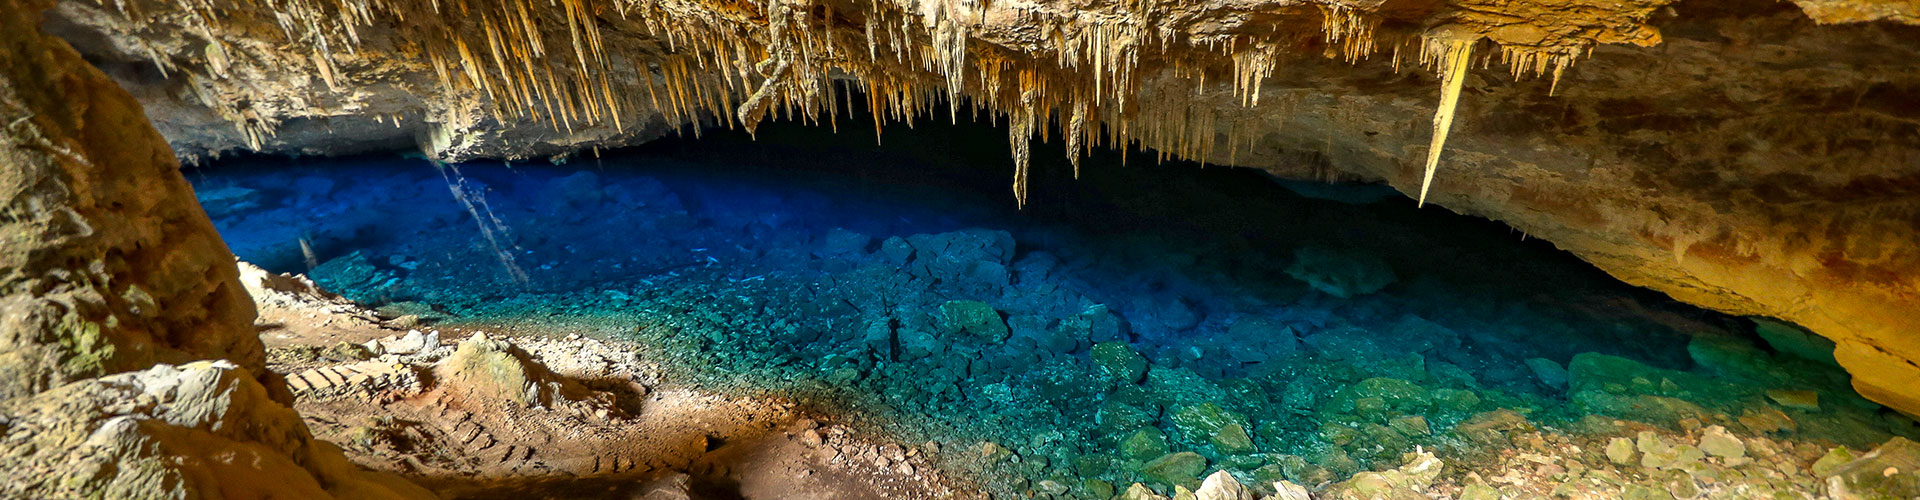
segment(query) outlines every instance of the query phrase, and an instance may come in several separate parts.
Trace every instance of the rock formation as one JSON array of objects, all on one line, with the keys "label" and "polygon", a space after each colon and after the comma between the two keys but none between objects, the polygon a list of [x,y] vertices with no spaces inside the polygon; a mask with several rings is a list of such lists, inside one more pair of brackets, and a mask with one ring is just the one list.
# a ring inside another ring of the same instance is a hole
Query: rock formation
[{"label": "rock formation", "polygon": [[1025,180],[1029,141],[1058,134],[1074,152],[1098,145],[1152,148],[1161,156],[1260,167],[1283,177],[1383,182],[1451,210],[1497,219],[1570,250],[1623,280],[1724,312],[1781,318],[1829,337],[1863,395],[1910,413],[1920,413],[1920,280],[1920,112],[1911,96],[1920,88],[1920,8],[1901,0],[1691,3],[1650,0],[1571,5],[1558,2],[1414,1],[1112,2],[581,0],[541,3],[498,0],[343,2],[260,0],[196,3],[137,0],[119,3],[67,2],[48,23],[139,95],[177,151],[191,159],[233,151],[334,153],[412,145],[438,159],[553,156],[647,140],[674,129],[753,125],[773,112],[836,122],[848,99],[863,99],[878,119],[909,120],[945,101],[1007,119],[1017,197],[1026,200]]},{"label": "rock formation", "polygon": [[430,494],[397,477],[359,471],[333,446],[313,439],[286,399],[272,397],[277,381],[265,378],[263,347],[251,324],[255,310],[238,282],[232,258],[194,199],[173,155],[134,99],[62,42],[39,32],[40,14],[52,1],[9,2],[0,12],[0,122],[7,126],[0,134],[0,235],[7,249],[0,256],[0,386],[0,465],[9,479],[0,485],[0,496],[12,498],[429,498]]}]

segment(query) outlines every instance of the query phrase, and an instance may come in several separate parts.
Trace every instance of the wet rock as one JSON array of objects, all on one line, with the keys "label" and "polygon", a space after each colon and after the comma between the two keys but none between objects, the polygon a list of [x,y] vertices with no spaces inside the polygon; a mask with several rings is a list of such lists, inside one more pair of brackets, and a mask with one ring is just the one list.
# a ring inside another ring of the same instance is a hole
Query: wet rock
[{"label": "wet rock", "polygon": [[1844,446],[1838,446],[1831,449],[1811,465],[1810,469],[1813,474],[1820,477],[1825,477],[1830,475],[1840,467],[1859,458],[1853,451]]},{"label": "wet rock", "polygon": [[1692,465],[1705,457],[1705,453],[1695,446],[1686,444],[1674,444],[1666,438],[1650,431],[1641,431],[1636,438],[1636,450],[1641,453],[1640,465],[1652,469],[1680,469]]},{"label": "wet rock", "polygon": [[1428,421],[1424,416],[1414,415],[1403,416],[1397,417],[1390,420],[1388,426],[1402,435],[1409,437],[1415,437],[1426,436],[1432,433]]},{"label": "wet rock", "polygon": [[1208,463],[1206,458],[1196,453],[1190,452],[1179,452],[1165,455],[1154,459],[1144,464],[1139,471],[1142,475],[1156,481],[1171,485],[1181,485],[1197,482],[1199,476],[1205,469]]},{"label": "wet rock", "polygon": [[1544,358],[1529,358],[1524,361],[1541,385],[1550,388],[1561,390],[1567,390],[1570,376],[1567,370],[1558,363]]},{"label": "wet rock", "polygon": [[1820,410],[1819,394],[1813,391],[1797,390],[1780,390],[1776,389],[1766,391],[1767,398],[1785,408],[1816,412]]},{"label": "wet rock", "polygon": [[1287,274],[1308,284],[1315,289],[1336,297],[1346,298],[1375,292],[1394,282],[1397,278],[1391,267],[1378,257],[1349,249],[1335,249],[1314,245],[1309,245],[1296,249],[1292,263],[1285,270]]},{"label": "wet rock", "polygon": [[1722,426],[1711,426],[1705,428],[1698,445],[1701,450],[1711,456],[1726,458],[1739,458],[1746,456],[1747,448],[1743,441],[1727,432]]},{"label": "wet rock", "polygon": [[1224,428],[1231,425],[1240,426],[1244,435],[1244,430],[1249,424],[1245,416],[1231,411],[1211,402],[1177,408],[1169,419],[1182,438],[1191,443],[1207,443]]},{"label": "wet rock", "polygon": [[950,338],[958,338],[964,335],[989,343],[998,343],[1006,340],[1012,332],[998,312],[991,306],[983,302],[970,300],[957,300],[944,303],[940,309],[940,326]]},{"label": "wet rock", "polygon": [[1920,498],[1920,444],[1902,437],[1895,437],[1873,450],[1855,459],[1820,472],[1817,466],[1815,472],[1827,482],[1827,495],[1837,499],[1873,499]]},{"label": "wet rock", "polygon": [[1604,448],[1605,453],[1609,461],[1617,465],[1633,465],[1636,452],[1635,444],[1632,439],[1621,437],[1617,437],[1609,440],[1608,444]]},{"label": "wet rock", "polygon": [[1155,493],[1152,489],[1140,483],[1133,483],[1115,500],[1169,500],[1168,497]]},{"label": "wet rock", "polygon": [[1130,346],[1123,342],[1102,342],[1094,345],[1091,350],[1092,359],[1103,375],[1121,383],[1136,384],[1144,380],[1149,366],[1148,361]]},{"label": "wet rock", "polygon": [[1509,433],[1534,431],[1535,427],[1525,417],[1510,409],[1499,409],[1477,414],[1454,428],[1454,434],[1483,447],[1503,447],[1510,446]]},{"label": "wet rock", "polygon": [[1255,500],[1254,494],[1224,469],[1205,478],[1199,488],[1194,491],[1195,500]]},{"label": "wet rock", "polygon": [[1143,461],[1153,459],[1167,454],[1169,450],[1165,434],[1158,429],[1149,427],[1135,432],[1122,441],[1119,448],[1122,456],[1130,459]]},{"label": "wet rock", "polygon": [[1442,472],[1444,465],[1436,456],[1424,451],[1416,451],[1403,456],[1405,466],[1382,472],[1362,472],[1347,481],[1329,488],[1335,498],[1346,500],[1409,500],[1430,498],[1425,491]]},{"label": "wet rock", "polygon": [[1254,443],[1244,427],[1238,423],[1224,426],[1211,437],[1209,441],[1221,454],[1234,455],[1252,453],[1256,451]]}]

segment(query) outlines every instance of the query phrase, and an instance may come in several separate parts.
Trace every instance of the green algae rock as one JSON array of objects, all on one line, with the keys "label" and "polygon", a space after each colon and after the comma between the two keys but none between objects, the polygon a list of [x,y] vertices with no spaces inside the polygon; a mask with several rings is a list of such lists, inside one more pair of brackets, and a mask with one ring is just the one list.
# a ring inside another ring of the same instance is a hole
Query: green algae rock
[{"label": "green algae rock", "polygon": [[1738,438],[1728,433],[1719,425],[1706,428],[1699,442],[1698,446],[1701,450],[1709,455],[1726,458],[1735,458],[1744,457],[1746,453],[1746,445]]},{"label": "green algae rock", "polygon": [[1081,487],[1082,491],[1093,498],[1100,499],[1114,498],[1116,491],[1112,483],[1104,480],[1088,478],[1084,480]]},{"label": "green algae rock", "polygon": [[1403,436],[1412,437],[1417,437],[1426,436],[1431,434],[1431,428],[1427,420],[1424,416],[1414,415],[1397,417],[1389,421],[1388,426]]},{"label": "green algae rock", "polygon": [[1150,426],[1156,422],[1157,418],[1144,410],[1131,405],[1110,399],[1103,402],[1097,411],[1095,432],[1099,435],[1112,436],[1118,437],[1127,435],[1132,430]]},{"label": "green algae rock", "polygon": [[1175,411],[1171,419],[1175,428],[1186,441],[1192,443],[1202,443],[1207,442],[1224,427],[1231,425],[1238,425],[1244,431],[1249,424],[1245,417],[1237,413],[1227,410],[1212,402],[1182,407]]},{"label": "green algae rock", "polygon": [[1212,437],[1210,441],[1219,452],[1226,455],[1237,455],[1255,452],[1255,445],[1243,426],[1239,424],[1229,424],[1220,428]]},{"label": "green algae rock", "polygon": [[1356,440],[1359,436],[1359,432],[1351,427],[1331,422],[1327,422],[1322,424],[1319,430],[1319,437],[1324,441],[1337,445],[1343,446]]},{"label": "green algae rock", "polygon": [[997,311],[991,306],[983,302],[970,300],[957,300],[944,303],[940,308],[940,317],[942,330],[949,335],[970,335],[990,343],[1004,342],[1010,335],[1010,329]]},{"label": "green algae rock", "polygon": [[1179,452],[1164,455],[1144,464],[1139,471],[1142,475],[1153,480],[1172,485],[1183,485],[1191,483],[1197,484],[1199,480],[1199,475],[1204,472],[1208,462],[1206,458],[1196,453],[1190,452]]},{"label": "green algae rock", "polygon": [[1465,487],[1458,498],[1461,500],[1501,500],[1501,493],[1496,489],[1483,483],[1475,482]]},{"label": "green algae rock", "polygon": [[1605,454],[1612,463],[1619,465],[1631,465],[1635,456],[1636,450],[1634,440],[1622,437],[1611,438],[1605,448]]},{"label": "green algae rock", "polygon": [[1365,379],[1355,385],[1354,390],[1358,396],[1380,398],[1394,409],[1404,411],[1410,409],[1423,408],[1429,404],[1429,394],[1424,388],[1405,380],[1382,377]]},{"label": "green algae rock", "polygon": [[1163,432],[1156,428],[1149,427],[1136,432],[1121,442],[1120,450],[1123,457],[1135,460],[1150,460],[1167,454],[1169,450],[1166,437]]},{"label": "green algae rock", "polygon": [[1154,400],[1164,407],[1171,407],[1196,404],[1203,402],[1221,402],[1227,400],[1227,392],[1222,387],[1186,368],[1170,368],[1157,367],[1149,370],[1146,377],[1146,384]]},{"label": "green algae rock", "polygon": [[1096,453],[1080,456],[1073,459],[1074,469],[1080,476],[1091,477],[1104,475],[1111,471],[1114,460],[1110,455]]},{"label": "green algae rock", "polygon": [[1432,392],[1433,400],[1442,408],[1450,410],[1463,412],[1475,410],[1482,402],[1482,400],[1474,391],[1458,389],[1437,389]]},{"label": "green algae rock", "polygon": [[1830,468],[1821,477],[1828,478],[1828,484],[1834,486],[1829,493],[1836,498],[1908,499],[1920,497],[1920,444],[1902,437],[1894,437],[1874,450],[1856,459]]},{"label": "green algae rock", "polygon": [[1116,381],[1129,384],[1138,384],[1145,379],[1149,365],[1146,359],[1125,342],[1102,342],[1094,345],[1091,349],[1092,360],[1102,374]]},{"label": "green algae rock", "polygon": [[1844,446],[1839,446],[1830,450],[1811,465],[1811,470],[1816,477],[1824,477],[1828,476],[1841,465],[1854,461],[1857,457],[1850,449]]},{"label": "green algae rock", "polygon": [[1640,462],[1643,467],[1662,470],[1680,469],[1700,461],[1706,454],[1695,446],[1686,444],[1674,445],[1665,438],[1650,431],[1643,431],[1638,434],[1636,441],[1636,449],[1642,454]]}]

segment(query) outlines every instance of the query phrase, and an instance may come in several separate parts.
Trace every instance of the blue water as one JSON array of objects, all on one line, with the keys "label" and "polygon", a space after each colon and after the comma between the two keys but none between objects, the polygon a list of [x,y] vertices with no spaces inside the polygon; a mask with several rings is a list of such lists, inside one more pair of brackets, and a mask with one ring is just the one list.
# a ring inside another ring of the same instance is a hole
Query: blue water
[{"label": "blue water", "polygon": [[[1679,371],[1709,375],[1703,386],[1664,392],[1730,417],[1771,408],[1752,381],[1700,363],[1703,342],[1761,356],[1760,370],[1792,372],[1766,383],[1821,392],[1823,409],[1795,414],[1797,437],[1866,446],[1912,424],[1852,395],[1839,369],[1774,352],[1752,334],[1752,321],[1704,311],[1622,284],[1567,254],[1494,222],[1423,208],[1384,188],[1306,186],[1297,191],[1252,170],[1151,163],[1152,155],[1103,152],[1085,160],[1077,180],[1058,149],[1036,148],[1032,195],[1025,209],[1014,208],[1002,131],[975,125],[894,127],[877,146],[870,133],[835,135],[825,129],[770,123],[755,142],[727,132],[551,162],[435,164],[399,157],[237,159],[188,172],[216,224],[238,257],[275,271],[308,273],[323,286],[369,305],[436,311],[428,319],[450,323],[593,317],[610,325],[603,334],[653,344],[679,354],[678,368],[715,388],[785,392],[814,404],[864,414],[897,431],[965,446],[991,440],[1023,459],[974,464],[1011,492],[1048,478],[1076,485],[1092,477],[1122,485],[1144,479],[1121,443],[1149,428],[1163,433],[1167,452],[1197,451],[1216,466],[1253,478],[1296,456],[1283,474],[1307,482],[1390,462],[1415,445],[1453,449],[1445,430],[1480,412],[1509,407],[1547,424],[1573,422],[1589,412],[1637,418],[1572,394],[1601,375],[1575,366],[1570,390],[1565,371],[1582,352],[1617,356],[1655,378]],[[1241,422],[1257,452],[1204,439],[1179,417],[1208,403]],[[1113,380],[1094,363],[1092,345],[1121,342],[1151,362],[1145,381]],[[968,300],[992,307],[992,332],[960,327]],[[1381,435],[1385,422],[1424,417],[1432,435]],[[1349,281],[1317,289],[1301,276]],[[1358,432],[1351,441],[1329,425]]]}]

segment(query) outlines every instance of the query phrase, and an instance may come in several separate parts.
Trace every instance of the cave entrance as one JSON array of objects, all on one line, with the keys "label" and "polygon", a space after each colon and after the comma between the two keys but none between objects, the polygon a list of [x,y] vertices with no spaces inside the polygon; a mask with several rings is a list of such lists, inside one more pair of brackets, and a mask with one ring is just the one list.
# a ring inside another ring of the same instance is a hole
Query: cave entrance
[{"label": "cave entrance", "polygon": [[1410,450],[1438,448],[1463,457],[1496,445],[1458,437],[1504,411],[1543,425],[1585,429],[1597,415],[1678,431],[1718,425],[1746,435],[1868,446],[1914,430],[1913,423],[1855,395],[1832,359],[1756,335],[1754,321],[1703,311],[1616,281],[1588,264],[1500,224],[1426,208],[1387,188],[1285,182],[1252,170],[1157,161],[1151,153],[1095,151],[1074,169],[1059,141],[1035,144],[1029,199],[1016,210],[1004,129],[987,123],[888,125],[882,137],[786,122],[765,123],[755,138],[726,130],[552,162],[435,164],[397,157],[233,159],[189,172],[210,214],[238,257],[275,271],[309,273],[321,286],[424,326],[553,323],[675,354],[680,372],[713,388],[780,392],[814,405],[865,415],[899,432],[965,448],[988,441],[1021,460],[989,459],[989,481],[1008,492],[1061,478],[1166,485],[1155,465],[1190,451],[1210,469],[1323,483],[1366,469],[1392,467]]}]

